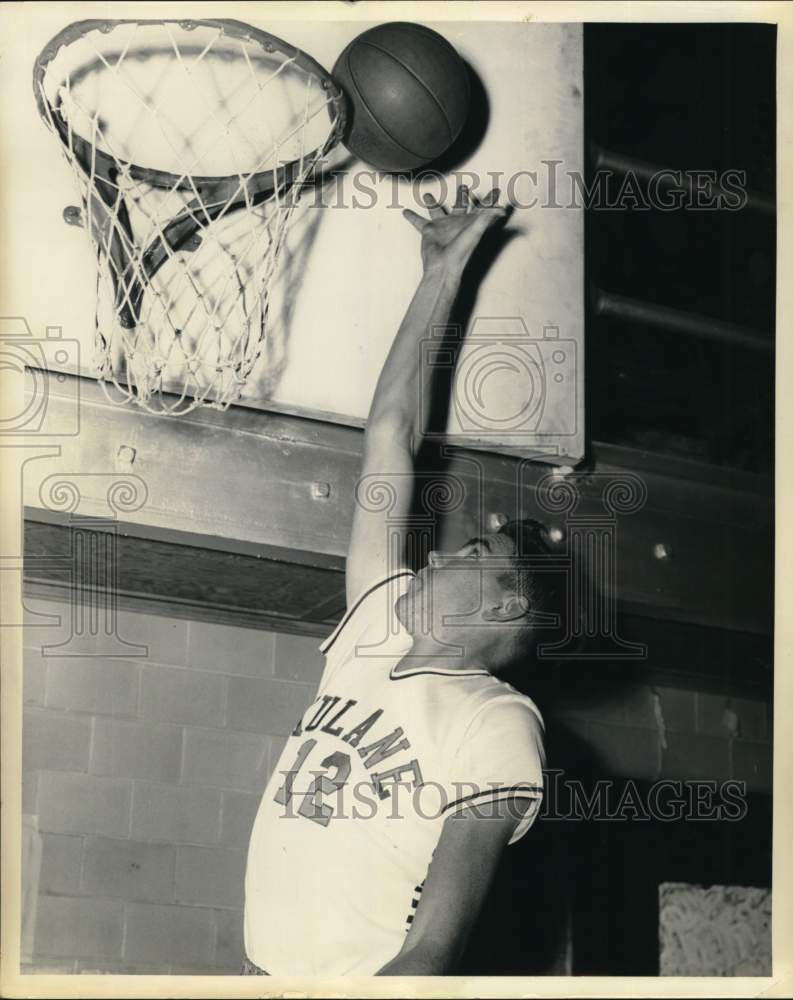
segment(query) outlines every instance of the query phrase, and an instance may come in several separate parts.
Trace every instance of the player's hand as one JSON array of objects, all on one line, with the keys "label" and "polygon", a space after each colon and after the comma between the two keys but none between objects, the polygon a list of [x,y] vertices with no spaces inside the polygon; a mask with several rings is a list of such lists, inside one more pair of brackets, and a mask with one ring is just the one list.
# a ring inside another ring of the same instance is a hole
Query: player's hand
[{"label": "player's hand", "polygon": [[437,202],[433,195],[426,194],[423,199],[429,214],[429,220],[408,209],[403,212],[404,217],[422,234],[421,253],[425,273],[442,269],[461,270],[480,241],[485,231],[506,217],[507,209],[498,206],[499,190],[495,188],[481,200],[477,199],[467,186],[461,184],[458,188],[456,201],[452,207],[447,208]]}]

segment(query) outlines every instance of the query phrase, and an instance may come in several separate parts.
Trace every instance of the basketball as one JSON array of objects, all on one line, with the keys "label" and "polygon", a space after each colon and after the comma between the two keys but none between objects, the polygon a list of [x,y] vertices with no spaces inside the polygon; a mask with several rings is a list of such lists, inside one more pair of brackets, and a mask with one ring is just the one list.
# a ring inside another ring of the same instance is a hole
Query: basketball
[{"label": "basketball", "polygon": [[365,31],[348,44],[336,62],[332,75],[347,95],[350,107],[350,120],[344,142],[349,150],[369,165],[386,172],[406,172],[427,165],[445,153],[460,134],[468,113],[470,85],[465,65],[453,46],[437,32],[415,23],[391,22]]}]

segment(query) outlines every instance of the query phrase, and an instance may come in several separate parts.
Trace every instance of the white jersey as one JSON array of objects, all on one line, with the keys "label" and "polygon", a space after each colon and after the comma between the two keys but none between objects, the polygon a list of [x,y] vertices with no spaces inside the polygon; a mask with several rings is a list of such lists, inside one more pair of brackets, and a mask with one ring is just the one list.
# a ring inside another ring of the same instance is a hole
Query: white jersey
[{"label": "white jersey", "polygon": [[246,876],[245,943],[248,959],[272,975],[373,975],[399,952],[420,898],[421,889],[445,820],[461,810],[499,800],[532,800],[509,843],[513,843],[527,831],[539,810],[543,787],[542,718],[531,700],[481,669],[462,669],[443,659],[427,667],[399,665],[413,640],[397,621],[393,606],[414,574],[404,570],[372,586],[348,611],[332,635],[320,647],[327,659],[316,699],[296,725],[264,793],[251,836]]}]

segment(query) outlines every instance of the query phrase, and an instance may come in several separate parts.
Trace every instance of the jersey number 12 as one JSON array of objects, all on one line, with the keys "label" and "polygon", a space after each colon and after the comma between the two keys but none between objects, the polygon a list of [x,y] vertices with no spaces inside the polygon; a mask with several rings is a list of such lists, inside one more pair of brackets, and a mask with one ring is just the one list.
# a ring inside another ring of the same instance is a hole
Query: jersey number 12
[{"label": "jersey number 12", "polygon": [[[347,754],[337,751],[324,758],[320,766],[326,769],[326,773],[312,772],[315,776],[304,795],[297,811],[299,815],[326,827],[333,815],[333,808],[321,800],[324,795],[330,795],[342,788],[349,777],[351,769],[350,759]],[[285,780],[275,794],[275,801],[282,805],[287,806],[293,797],[293,791],[295,780],[307,757],[316,744],[316,739],[310,739],[303,743],[292,766],[286,773]]]}]

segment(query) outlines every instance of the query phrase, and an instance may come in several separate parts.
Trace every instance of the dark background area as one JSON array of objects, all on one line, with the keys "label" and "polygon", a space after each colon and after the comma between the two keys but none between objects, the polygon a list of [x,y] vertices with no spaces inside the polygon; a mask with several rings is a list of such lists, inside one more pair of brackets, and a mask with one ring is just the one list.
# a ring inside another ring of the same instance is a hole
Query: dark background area
[{"label": "dark background area", "polygon": [[[602,316],[591,307],[587,329],[589,427],[592,439],[636,446],[728,467],[769,474],[773,455],[773,353],[775,286],[775,27],[768,25],[586,25],[585,29],[585,132],[589,183],[603,149],[661,168],[746,172],[746,186],[755,198],[740,211],[588,211],[587,216],[587,264],[591,295],[598,289],[747,328],[757,334],[759,348],[748,350],[718,337],[694,336]],[[616,174],[610,186],[616,193],[625,178]]]},{"label": "dark background area", "polygon": [[[703,480],[712,466],[745,471],[773,483],[773,353],[775,312],[775,27],[762,25],[600,25],[585,26],[585,131],[588,188],[597,168],[621,162],[659,169],[745,171],[749,200],[741,211],[587,211],[587,401],[589,439],[701,462]],[[746,817],[739,821],[539,821],[524,840],[506,852],[494,891],[469,945],[465,970],[471,974],[658,975],[658,885],[671,880],[706,885],[771,886],[771,794],[750,794]],[[547,709],[549,761],[588,788],[610,773],[608,765],[554,718],[552,691],[538,700]],[[621,318],[597,307],[602,291],[695,316],[699,332]],[[691,744],[690,776],[700,769],[702,744]],[[570,702],[582,687],[568,670],[565,696]],[[608,190],[615,197],[626,176],[616,169]],[[687,644],[680,639],[679,658],[686,660]],[[714,633],[708,639],[714,650],[721,644]],[[616,779],[616,798],[625,784]],[[638,781],[644,795],[650,783]]]},{"label": "dark background area", "polygon": [[[771,886],[771,804],[768,796],[748,796],[746,816],[738,822],[691,821],[634,821],[540,819],[529,834],[504,854],[495,886],[467,950],[465,973],[473,975],[552,975],[657,976],[659,972],[659,885],[668,881],[699,885]],[[625,789],[626,781],[615,780],[612,794],[616,803]],[[633,782],[643,802],[647,802],[648,782]],[[578,777],[591,790],[592,782],[579,772]]]}]

